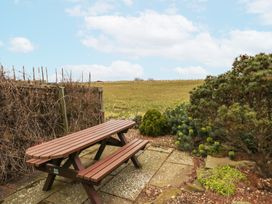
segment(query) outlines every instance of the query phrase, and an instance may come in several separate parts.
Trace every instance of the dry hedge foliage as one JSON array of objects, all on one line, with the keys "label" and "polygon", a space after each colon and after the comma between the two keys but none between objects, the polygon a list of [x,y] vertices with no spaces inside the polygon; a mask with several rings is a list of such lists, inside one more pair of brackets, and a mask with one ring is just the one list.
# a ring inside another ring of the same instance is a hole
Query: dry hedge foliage
[{"label": "dry hedge foliage", "polygon": [[[0,184],[20,174],[33,170],[25,165],[25,150],[32,145],[57,137],[62,136],[64,132],[59,95],[59,85],[42,85],[32,84],[25,82],[20,82],[8,79],[0,76]],[[75,83],[65,83],[60,85],[65,87],[65,100],[66,102],[69,131],[72,132],[98,124],[103,120],[102,103],[102,93],[99,87],[86,87],[78,85]]]}]

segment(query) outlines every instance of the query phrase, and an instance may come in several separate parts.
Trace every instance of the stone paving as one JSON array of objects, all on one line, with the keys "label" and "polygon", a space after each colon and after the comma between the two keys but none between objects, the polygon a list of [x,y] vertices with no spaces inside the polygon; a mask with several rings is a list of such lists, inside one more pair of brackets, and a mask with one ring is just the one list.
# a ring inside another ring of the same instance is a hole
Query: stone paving
[{"label": "stone paving", "polygon": [[[96,187],[102,199],[103,203],[119,204],[140,203],[139,195],[146,185],[162,188],[171,186],[176,187],[188,179],[192,170],[193,160],[189,155],[172,148],[167,148],[148,146],[145,150],[137,154],[137,156],[143,167],[140,169],[135,169],[132,163],[130,162],[121,166],[104,179],[100,186]],[[58,177],[51,190],[47,192],[42,192],[42,186],[45,180],[46,174],[41,173],[41,175],[24,185],[15,192],[5,198],[2,202],[4,204],[38,204],[87,204],[88,202],[87,196],[81,184],[70,180]],[[93,161],[94,156],[98,146],[94,146],[81,153],[81,158],[85,166],[86,165],[90,165]],[[104,152],[102,158],[110,154],[117,149],[114,147],[106,147]]]}]

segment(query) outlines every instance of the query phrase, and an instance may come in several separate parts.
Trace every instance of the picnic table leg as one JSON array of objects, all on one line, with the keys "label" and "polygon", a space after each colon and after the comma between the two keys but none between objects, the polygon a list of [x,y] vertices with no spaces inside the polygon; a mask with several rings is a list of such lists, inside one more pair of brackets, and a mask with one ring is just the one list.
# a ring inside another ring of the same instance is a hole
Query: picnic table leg
[{"label": "picnic table leg", "polygon": [[[95,192],[94,186],[90,183],[81,182],[87,194],[91,204],[100,204],[102,203],[100,197],[96,191]],[[75,155],[73,158],[72,163],[75,170],[83,170],[84,168],[84,167],[81,162],[78,155]]]},{"label": "picnic table leg", "polygon": [[[54,174],[48,173],[48,175],[45,182],[43,187],[43,191],[47,191],[50,190],[54,182],[56,175],[57,174]],[[52,163],[58,166],[61,164],[62,159],[57,159],[59,160],[54,160]]]},{"label": "picnic table leg", "polygon": [[97,153],[96,154],[94,159],[97,160],[99,160],[106,146],[107,140],[103,140],[99,148]]},{"label": "picnic table leg", "polygon": [[[141,165],[137,158],[135,156],[135,155],[131,157],[131,159],[133,163],[136,168],[141,168]],[[127,144],[128,142],[125,137],[124,133],[118,133],[118,136],[120,140],[123,145]]]}]

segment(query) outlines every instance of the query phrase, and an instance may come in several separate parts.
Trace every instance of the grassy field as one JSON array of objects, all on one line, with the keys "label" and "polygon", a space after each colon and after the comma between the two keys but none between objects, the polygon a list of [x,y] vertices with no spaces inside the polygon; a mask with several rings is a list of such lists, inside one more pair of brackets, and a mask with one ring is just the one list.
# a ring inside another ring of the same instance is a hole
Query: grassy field
[{"label": "grassy field", "polygon": [[154,108],[163,111],[168,107],[172,107],[185,101],[188,101],[189,97],[189,91],[203,82],[202,80],[176,80],[170,81],[132,81],[110,82],[102,82],[96,83],[93,85],[103,87],[104,93],[104,106],[105,114],[106,118],[133,118],[137,113],[142,115],[149,109]]}]

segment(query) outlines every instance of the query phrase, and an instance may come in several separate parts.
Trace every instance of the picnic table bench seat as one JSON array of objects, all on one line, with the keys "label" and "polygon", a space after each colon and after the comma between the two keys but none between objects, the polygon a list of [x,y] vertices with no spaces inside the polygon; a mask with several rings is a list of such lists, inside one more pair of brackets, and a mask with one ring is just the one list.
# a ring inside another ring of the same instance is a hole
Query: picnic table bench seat
[{"label": "picnic table bench seat", "polygon": [[101,160],[97,162],[93,165],[85,169],[78,172],[78,177],[87,180],[91,181],[96,184],[99,184],[101,180],[121,165],[126,161],[128,160],[140,150],[141,150],[147,145],[148,141],[139,139],[135,139],[122,147],[112,154]]},{"label": "picnic table bench seat", "polygon": [[[88,196],[91,203],[100,204],[101,200],[100,197],[95,190],[93,185],[99,185],[102,179],[124,163],[130,159],[136,168],[140,168],[141,166],[135,154],[142,149],[144,149],[148,142],[147,140],[135,139],[130,142],[127,141],[125,134],[129,129],[135,125],[135,121],[125,120],[111,120],[106,122],[80,131],[46,142],[37,145],[29,148],[26,151],[26,155],[30,158],[26,162],[27,164],[32,165],[39,170],[48,173],[43,189],[45,191],[50,190],[57,175],[79,181],[83,186]],[[94,164],[86,168],[83,165],[79,156],[82,151],[96,144],[100,144],[99,148],[97,151],[94,159],[97,160]],[[110,145],[120,147],[118,150],[101,160],[99,160],[104,150],[107,145]],[[119,137],[112,137],[115,133]]]}]

